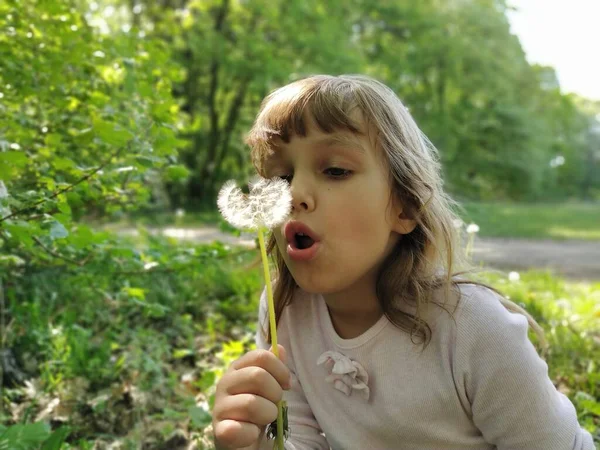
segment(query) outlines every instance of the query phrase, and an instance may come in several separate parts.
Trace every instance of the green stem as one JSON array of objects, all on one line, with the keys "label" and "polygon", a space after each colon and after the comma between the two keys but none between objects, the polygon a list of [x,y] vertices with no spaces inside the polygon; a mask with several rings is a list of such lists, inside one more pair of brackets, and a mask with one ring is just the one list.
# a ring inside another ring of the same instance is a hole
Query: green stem
[{"label": "green stem", "polygon": [[[277,338],[276,322],[271,282],[267,255],[264,237],[262,228],[258,228],[258,237],[260,246],[261,256],[263,264],[264,274],[268,300],[268,308],[269,316],[272,351],[277,358],[279,358]],[[283,415],[282,400],[277,403],[278,412],[277,425],[276,447],[280,450],[284,450],[283,433]]]}]

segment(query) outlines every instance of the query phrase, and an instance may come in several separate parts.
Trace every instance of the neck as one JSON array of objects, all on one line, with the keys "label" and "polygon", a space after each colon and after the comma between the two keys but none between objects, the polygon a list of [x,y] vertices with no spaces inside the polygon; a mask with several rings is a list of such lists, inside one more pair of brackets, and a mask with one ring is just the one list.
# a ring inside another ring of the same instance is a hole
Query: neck
[{"label": "neck", "polygon": [[350,339],[361,335],[376,323],[381,317],[383,313],[379,304],[375,291],[374,284],[370,286],[354,286],[342,292],[331,294],[324,294],[323,297],[325,301],[335,330],[342,339]]}]

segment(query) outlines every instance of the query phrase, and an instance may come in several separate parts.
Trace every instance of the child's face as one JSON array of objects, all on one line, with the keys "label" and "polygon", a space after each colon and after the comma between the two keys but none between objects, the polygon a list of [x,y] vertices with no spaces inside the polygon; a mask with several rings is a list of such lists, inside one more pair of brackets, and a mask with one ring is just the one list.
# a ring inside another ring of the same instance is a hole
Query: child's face
[{"label": "child's face", "polygon": [[[374,283],[378,267],[397,241],[400,234],[412,231],[415,222],[401,218],[402,210],[398,202],[389,203],[391,188],[386,169],[368,136],[360,136],[347,132],[323,133],[313,122],[309,121],[307,137],[294,136],[288,145],[280,141],[279,149],[267,163],[267,177],[289,177],[293,200],[290,220],[300,221],[307,225],[320,239],[316,253],[309,261],[299,261],[290,257],[284,230],[287,222],[274,231],[277,245],[296,283],[307,292],[326,294],[338,293],[361,286],[365,283]],[[346,143],[335,143],[335,139],[344,139]]]}]

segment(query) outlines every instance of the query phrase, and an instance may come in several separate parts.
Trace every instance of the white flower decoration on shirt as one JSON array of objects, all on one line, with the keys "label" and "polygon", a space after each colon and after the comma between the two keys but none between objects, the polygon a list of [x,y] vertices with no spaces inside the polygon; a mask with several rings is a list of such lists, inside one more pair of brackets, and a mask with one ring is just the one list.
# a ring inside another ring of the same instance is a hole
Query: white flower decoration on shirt
[{"label": "white flower decoration on shirt", "polygon": [[344,393],[349,397],[354,391],[368,401],[370,394],[370,390],[368,386],[368,374],[361,364],[353,360],[339,352],[331,351],[327,351],[322,354],[317,361],[317,365],[324,364],[331,374],[326,377],[326,381],[333,384],[334,388]]}]

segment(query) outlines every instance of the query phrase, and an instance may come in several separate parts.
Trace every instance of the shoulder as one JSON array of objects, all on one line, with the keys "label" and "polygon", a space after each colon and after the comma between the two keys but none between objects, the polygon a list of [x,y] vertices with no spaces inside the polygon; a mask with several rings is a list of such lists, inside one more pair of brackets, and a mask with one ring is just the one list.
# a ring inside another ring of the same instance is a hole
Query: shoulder
[{"label": "shoulder", "polygon": [[519,312],[512,312],[502,303],[508,301],[492,290],[481,285],[463,285],[461,289],[461,299],[456,311],[454,341],[456,362],[461,362],[463,366],[471,366],[475,363],[490,366],[502,365],[506,367],[527,364],[538,356],[528,336],[529,326],[527,317]]},{"label": "shoulder", "polygon": [[464,332],[484,332],[488,334],[514,327],[522,328],[524,324],[527,329],[527,318],[522,314],[511,311],[506,307],[504,303],[510,303],[508,300],[493,290],[481,285],[473,284],[461,284],[459,287],[461,295],[456,310],[456,318],[457,328]]},{"label": "shoulder", "polygon": [[434,313],[430,317],[434,335],[438,332],[438,339],[453,347],[455,356],[459,353],[472,353],[480,350],[495,351],[501,348],[508,349],[522,345],[528,338],[528,321],[526,316],[518,312],[512,312],[519,307],[511,306],[509,310],[505,304],[514,305],[496,292],[482,285],[466,283],[457,285],[459,295],[454,295],[451,300],[444,303],[442,308],[433,308]]}]

